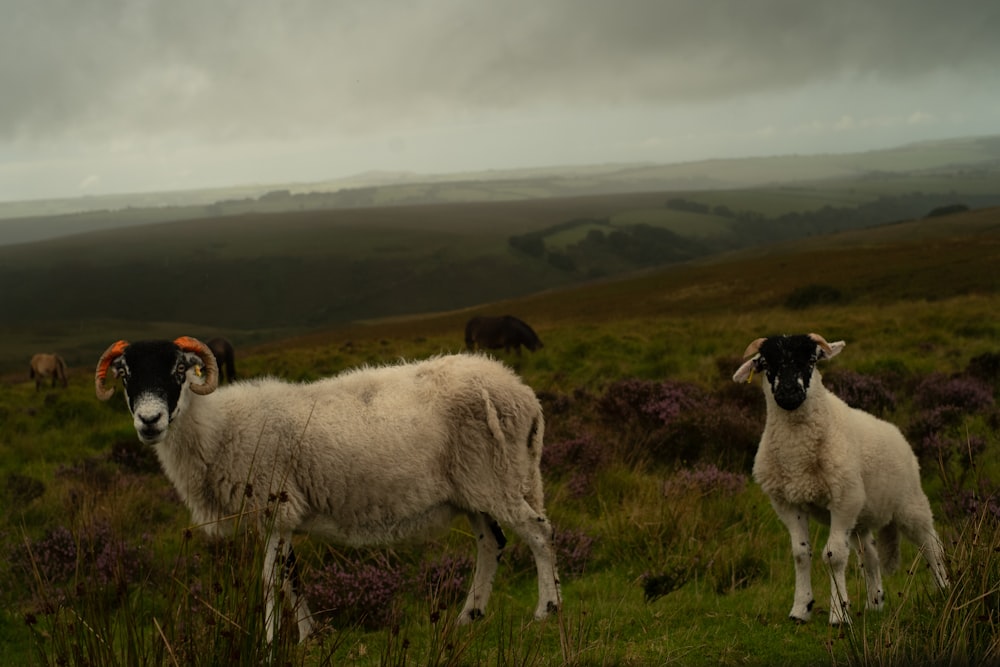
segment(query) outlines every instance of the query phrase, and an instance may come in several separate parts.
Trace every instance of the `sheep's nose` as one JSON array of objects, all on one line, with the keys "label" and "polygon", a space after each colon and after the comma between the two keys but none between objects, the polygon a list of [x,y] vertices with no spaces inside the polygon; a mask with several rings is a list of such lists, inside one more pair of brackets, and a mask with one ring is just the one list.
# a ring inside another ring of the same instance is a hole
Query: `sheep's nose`
[{"label": "sheep's nose", "polygon": [[805,401],[805,393],[800,394],[775,396],[775,401],[779,406],[787,411],[792,411],[798,408]]},{"label": "sheep's nose", "polygon": [[158,412],[150,416],[140,414],[138,416],[142,423],[147,426],[154,425],[159,422],[162,416],[162,412]]}]

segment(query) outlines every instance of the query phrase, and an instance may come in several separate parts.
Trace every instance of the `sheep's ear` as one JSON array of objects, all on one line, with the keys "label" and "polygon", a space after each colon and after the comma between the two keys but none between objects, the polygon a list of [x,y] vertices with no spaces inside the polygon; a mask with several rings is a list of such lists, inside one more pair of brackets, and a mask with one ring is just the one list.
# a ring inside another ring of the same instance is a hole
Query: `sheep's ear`
[{"label": "sheep's ear", "polygon": [[846,345],[845,341],[841,340],[829,344],[830,351],[825,354],[827,359],[834,357],[842,351]]},{"label": "sheep's ear", "polygon": [[818,353],[817,360],[830,359],[837,355],[846,345],[845,341],[838,341],[832,344],[827,342],[821,334],[811,333],[807,336],[814,341],[818,347]]},{"label": "sheep's ear", "polygon": [[733,375],[733,381],[738,383],[745,382],[749,382],[752,376],[757,358],[756,356],[745,361]]},{"label": "sheep's ear", "polygon": [[835,343],[828,343],[823,340],[823,344],[817,345],[817,354],[816,361],[825,361],[828,359],[832,359],[839,354],[847,344],[843,340],[839,340]]}]

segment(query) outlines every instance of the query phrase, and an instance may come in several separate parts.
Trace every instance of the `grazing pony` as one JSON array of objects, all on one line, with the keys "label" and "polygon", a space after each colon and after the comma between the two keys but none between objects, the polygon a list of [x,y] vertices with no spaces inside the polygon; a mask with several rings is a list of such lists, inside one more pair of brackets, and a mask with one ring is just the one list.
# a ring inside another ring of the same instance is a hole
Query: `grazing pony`
[{"label": "grazing pony", "polygon": [[234,347],[228,339],[221,337],[217,337],[207,341],[207,345],[215,357],[218,365],[220,378],[227,382],[231,383],[236,379]]},{"label": "grazing pony", "polygon": [[466,325],[465,334],[466,347],[470,350],[481,349],[496,349],[503,348],[508,354],[513,347],[519,356],[521,345],[532,351],[542,348],[543,344],[532,328],[525,322],[511,315],[498,316],[500,317],[477,316],[470,319]]},{"label": "grazing pony", "polygon": [[66,365],[62,357],[57,354],[49,353],[36,353],[31,359],[29,377],[35,380],[36,388],[36,392],[40,390],[45,379],[51,378],[51,386],[55,388],[57,381],[61,383],[63,387],[67,387],[67,372]]}]

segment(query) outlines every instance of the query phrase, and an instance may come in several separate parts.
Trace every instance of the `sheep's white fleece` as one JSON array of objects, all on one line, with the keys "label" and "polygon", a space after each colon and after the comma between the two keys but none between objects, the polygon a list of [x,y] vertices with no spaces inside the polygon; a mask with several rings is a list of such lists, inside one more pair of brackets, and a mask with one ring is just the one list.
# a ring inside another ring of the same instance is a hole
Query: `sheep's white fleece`
[{"label": "sheep's white fleece", "polygon": [[[514,529],[532,548],[539,570],[539,618],[559,605],[558,580],[550,543],[551,529],[544,514],[540,463],[544,426],[541,407],[533,391],[505,366],[483,355],[462,354],[436,357],[422,362],[359,369],[309,384],[294,385],[274,379],[239,381],[201,397],[182,390],[182,405],[164,441],[154,446],[165,472],[192,513],[194,521],[212,533],[227,534],[233,517],[256,511],[262,524],[273,520],[273,531],[285,542],[293,530],[303,530],[349,545],[385,544],[424,535],[428,530],[445,527],[456,514],[468,514],[480,545],[476,577],[462,616],[481,614],[489,593],[500,549],[483,513]],[[312,629],[308,619],[299,618],[302,637]]]},{"label": "sheep's white fleece", "polygon": [[[790,616],[799,621],[809,621],[814,601],[810,581],[811,550],[807,523],[810,516],[830,525],[830,536],[822,556],[831,568],[831,624],[849,623],[847,588],[844,573],[851,546],[857,551],[864,564],[868,608],[882,609],[885,597],[881,581],[880,564],[891,572],[900,563],[899,531],[921,548],[939,587],[948,586],[941,545],[934,528],[930,504],[921,487],[919,465],[910,445],[896,426],[849,406],[823,386],[819,372],[813,367],[806,400],[793,412],[778,407],[769,382],[762,380],[767,407],[766,422],[752,472],[789,531],[796,568],[796,593]],[[733,379],[746,380],[746,364]]]}]

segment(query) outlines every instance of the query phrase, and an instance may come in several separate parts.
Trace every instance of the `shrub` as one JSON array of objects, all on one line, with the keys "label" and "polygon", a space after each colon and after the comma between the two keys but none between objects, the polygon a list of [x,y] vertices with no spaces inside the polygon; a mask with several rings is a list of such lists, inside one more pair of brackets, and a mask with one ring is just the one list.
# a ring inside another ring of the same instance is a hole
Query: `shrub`
[{"label": "shrub", "polygon": [[33,477],[15,472],[7,473],[4,496],[8,508],[17,510],[25,507],[34,500],[42,496],[46,490],[43,482]]},{"label": "shrub", "polygon": [[976,489],[972,490],[964,489],[945,489],[943,506],[945,515],[953,519],[965,517],[975,517],[984,515],[990,517],[995,521],[1000,521],[1000,488],[988,479],[980,479]]},{"label": "shrub", "polygon": [[109,459],[127,471],[143,474],[155,474],[160,472],[160,464],[152,448],[143,444],[134,438],[118,439],[112,444]]},{"label": "shrub", "polygon": [[689,465],[701,461],[710,461],[741,470],[750,470],[763,427],[761,419],[750,414],[748,410],[710,396],[701,406],[684,414],[663,431],[663,438],[657,442],[658,448],[653,451],[656,459],[666,463]]},{"label": "shrub", "polygon": [[[720,391],[712,393],[693,383],[670,381],[658,382],[630,379],[612,384],[598,401],[596,410],[605,425],[613,428],[612,437],[629,441],[617,449],[624,453],[623,460],[641,460],[644,456],[654,462],[671,465],[687,465],[706,459],[740,469],[749,469],[763,426],[763,412],[759,390],[751,393],[727,380]],[[725,362],[719,360],[720,370]]]},{"label": "shrub", "polygon": [[444,604],[452,604],[460,600],[467,590],[467,573],[472,572],[474,565],[473,559],[469,556],[446,555],[432,561],[425,561],[421,563],[418,579],[420,591],[429,598]]},{"label": "shrub", "polygon": [[[583,530],[564,529],[554,528],[552,542],[560,578],[565,581],[569,578],[582,576],[592,556],[596,539]],[[513,566],[520,570],[529,571],[534,575],[535,571],[535,563],[530,548],[522,541],[518,541],[506,552]]]},{"label": "shrub", "polygon": [[942,373],[932,373],[919,383],[914,392],[914,406],[926,410],[946,406],[953,406],[969,414],[979,412],[994,405],[992,389],[982,380],[966,375],[947,376]]},{"label": "shrub", "polygon": [[149,538],[142,537],[138,542],[128,540],[115,534],[108,522],[96,522],[86,526],[82,532],[75,534],[66,526],[57,526],[46,533],[41,539],[30,541],[16,549],[13,558],[17,567],[32,577],[37,573],[43,585],[75,584],[86,587],[92,585],[105,586],[114,585],[118,591],[123,593],[129,585],[140,580],[150,568],[144,542]]},{"label": "shrub", "polygon": [[991,385],[996,389],[1000,384],[1000,353],[987,352],[970,359],[965,374],[983,381]]},{"label": "shrub", "polygon": [[785,307],[792,310],[803,310],[812,306],[824,304],[832,304],[841,302],[843,298],[840,290],[832,286],[823,284],[811,284],[793,290],[786,299]]},{"label": "shrub", "polygon": [[582,530],[555,530],[553,536],[553,544],[560,573],[563,577],[578,577],[583,575],[592,555],[596,539]]},{"label": "shrub", "polygon": [[837,369],[824,375],[824,382],[833,392],[851,407],[860,409],[882,417],[896,408],[896,399],[894,394],[888,389],[883,381],[877,377],[865,375],[849,370]]},{"label": "shrub", "polygon": [[404,583],[404,575],[402,568],[389,562],[384,556],[377,556],[375,562],[365,562],[353,559],[346,559],[328,564],[314,573],[312,581],[306,585],[305,590],[309,603],[315,614],[332,617],[335,624],[360,625],[368,629],[377,629],[385,627],[393,621],[394,602]]},{"label": "shrub", "polygon": [[542,455],[542,470],[547,476],[560,477],[569,477],[567,488],[574,497],[582,497],[591,491],[594,476],[606,459],[606,452],[589,432],[575,439],[557,441],[546,445]]}]

